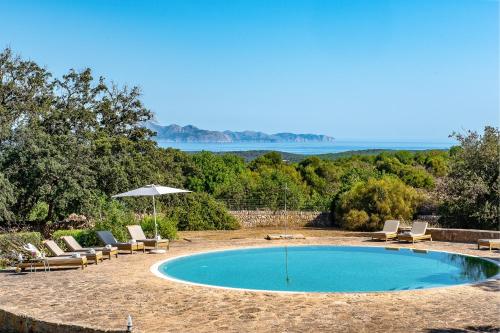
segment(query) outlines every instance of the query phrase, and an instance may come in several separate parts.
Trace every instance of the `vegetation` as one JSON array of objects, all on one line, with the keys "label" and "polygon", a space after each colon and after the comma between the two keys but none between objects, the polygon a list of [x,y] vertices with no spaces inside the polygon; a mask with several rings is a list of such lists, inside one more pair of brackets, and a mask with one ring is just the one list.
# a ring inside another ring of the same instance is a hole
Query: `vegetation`
[{"label": "vegetation", "polygon": [[421,195],[413,188],[407,185],[396,177],[383,175],[380,179],[370,178],[365,182],[358,182],[348,191],[344,192],[338,199],[335,212],[342,227],[352,230],[380,230],[386,220],[390,219],[411,220],[419,203],[422,201]]},{"label": "vegetation", "polygon": [[83,229],[74,229],[70,230],[58,230],[53,233],[51,238],[58,243],[59,246],[63,249],[69,251],[61,237],[65,236],[73,236],[78,243],[83,247],[89,247],[94,246],[98,244],[95,232],[93,230]]},{"label": "vegetation", "polygon": [[[60,78],[54,78],[50,72],[33,62],[15,56],[8,48],[0,54],[0,229],[26,229],[47,231],[60,228],[58,223],[73,213],[87,216],[89,230],[109,229],[120,240],[128,240],[125,225],[140,223],[148,235],[152,235],[151,198],[127,198],[111,200],[113,194],[153,183],[190,189],[195,193],[158,197],[159,223],[161,236],[173,238],[176,230],[238,229],[238,222],[228,213],[227,209],[282,209],[286,202],[288,209],[332,211],[335,225],[350,229],[367,230],[378,228],[386,218],[410,219],[420,212],[441,214],[443,226],[498,229],[499,209],[499,140],[498,129],[487,127],[483,136],[473,132],[455,136],[461,145],[448,151],[368,151],[364,153],[304,158],[294,161],[276,152],[257,154],[250,160],[231,154],[215,154],[207,152],[188,154],[177,150],[160,148],[152,138],[154,133],[143,127],[144,122],[152,118],[152,113],[142,105],[139,88],[120,87],[109,83],[103,78],[94,79],[91,70],[71,71]],[[79,233],[75,233],[83,243],[88,242]]]},{"label": "vegetation", "polygon": [[18,232],[16,233],[10,233],[0,234],[0,268],[5,267],[14,262],[18,259],[18,254],[22,254],[26,256],[32,255],[26,250],[22,247],[29,242],[42,251],[42,235],[37,232]]},{"label": "vegetation", "polygon": [[499,177],[500,167],[500,137],[498,128],[486,127],[483,135],[473,132],[468,132],[467,135],[454,134],[455,138],[460,142],[460,146],[452,150],[450,165],[450,170],[441,187],[443,202],[441,209],[442,218],[445,224],[453,227],[485,229],[498,229],[500,221],[500,181]]}]

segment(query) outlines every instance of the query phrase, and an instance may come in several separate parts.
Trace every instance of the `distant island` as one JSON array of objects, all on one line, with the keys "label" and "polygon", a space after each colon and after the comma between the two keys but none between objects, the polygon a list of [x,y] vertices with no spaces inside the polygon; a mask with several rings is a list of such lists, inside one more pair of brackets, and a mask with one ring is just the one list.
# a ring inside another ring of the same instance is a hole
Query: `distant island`
[{"label": "distant island", "polygon": [[157,133],[155,139],[170,142],[208,143],[223,143],[246,142],[257,142],[261,143],[268,142],[333,142],[334,138],[326,135],[285,133],[267,134],[262,132],[252,131],[246,131],[238,132],[226,130],[227,131],[215,131],[200,129],[192,125],[180,126],[175,124],[164,126],[150,120],[143,126]]}]

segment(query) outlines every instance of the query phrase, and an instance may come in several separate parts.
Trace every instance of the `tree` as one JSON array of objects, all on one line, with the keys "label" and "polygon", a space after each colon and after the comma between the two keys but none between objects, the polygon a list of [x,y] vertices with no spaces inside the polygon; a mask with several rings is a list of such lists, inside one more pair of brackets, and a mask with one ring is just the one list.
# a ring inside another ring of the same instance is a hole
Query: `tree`
[{"label": "tree", "polygon": [[86,211],[91,201],[99,192],[96,183],[95,165],[100,156],[96,152],[96,141],[107,138],[120,139],[136,143],[147,142],[154,144],[149,138],[152,133],[142,126],[142,122],[152,118],[151,112],[145,108],[139,98],[140,92],[138,88],[120,88],[115,85],[108,87],[102,77],[95,81],[89,68],[79,72],[72,70],[60,79],[53,79],[50,73],[33,62],[24,60],[13,55],[10,49],[6,49],[0,55],[0,170],[16,190],[13,209],[20,220],[27,220],[33,208],[42,203],[47,203],[48,212],[43,221],[36,221],[43,225],[49,221],[60,219],[73,212]]},{"label": "tree", "polygon": [[6,222],[14,220],[14,215],[12,211],[11,212],[11,207],[14,202],[14,188],[1,172],[0,173],[0,229],[2,226],[6,226]]},{"label": "tree", "polygon": [[421,199],[421,195],[414,189],[406,185],[400,180],[393,176],[386,176],[379,179],[370,178],[365,182],[358,182],[348,191],[342,194],[340,197],[334,213],[336,222],[344,228],[352,230],[376,230],[382,227],[385,220],[392,219],[398,219],[409,220],[412,218],[416,208]]},{"label": "tree", "polygon": [[498,230],[500,221],[500,182],[499,178],[500,164],[500,137],[498,128],[486,126],[482,136],[473,131],[469,131],[464,134],[455,133],[451,135],[460,142],[459,148],[453,149],[450,165],[450,171],[448,175],[440,189],[443,201],[441,209],[441,223],[446,226],[467,228],[490,229]]}]

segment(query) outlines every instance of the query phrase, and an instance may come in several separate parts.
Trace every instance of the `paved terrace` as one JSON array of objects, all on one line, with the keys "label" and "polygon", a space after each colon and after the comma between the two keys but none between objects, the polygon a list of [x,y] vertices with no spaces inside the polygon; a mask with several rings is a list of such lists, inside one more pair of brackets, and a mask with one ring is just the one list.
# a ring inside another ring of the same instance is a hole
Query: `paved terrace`
[{"label": "paved terrace", "polygon": [[[104,330],[124,329],[127,315],[132,314],[136,332],[383,332],[498,332],[500,328],[500,280],[476,285],[386,293],[283,294],[216,289],[173,282],[156,277],[150,271],[150,266],[158,261],[175,256],[209,250],[251,246],[270,246],[284,244],[283,241],[267,241],[262,239],[265,234],[278,231],[257,229],[225,232],[184,232],[180,236],[191,241],[180,240],[173,243],[169,252],[161,255],[144,254],[126,255],[86,269],[67,269],[50,272],[41,272],[16,275],[11,272],[0,274],[0,309],[48,322],[70,324]],[[285,241],[289,244],[386,245],[382,242],[373,242],[363,237],[355,237],[351,234],[325,230],[299,230],[309,238],[302,240]],[[476,250],[475,244],[435,242],[415,243],[414,248],[450,251],[487,257],[500,260],[499,251]],[[401,247],[411,247],[402,243]]]}]

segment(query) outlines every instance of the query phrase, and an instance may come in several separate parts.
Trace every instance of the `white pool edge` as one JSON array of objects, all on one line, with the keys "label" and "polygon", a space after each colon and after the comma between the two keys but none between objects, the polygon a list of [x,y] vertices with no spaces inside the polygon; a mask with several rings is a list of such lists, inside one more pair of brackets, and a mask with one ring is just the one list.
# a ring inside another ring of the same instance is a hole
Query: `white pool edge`
[{"label": "white pool edge", "polygon": [[291,247],[304,247],[319,246],[342,247],[360,247],[392,249],[403,249],[432,252],[438,252],[458,255],[481,259],[492,263],[500,268],[500,262],[484,257],[448,251],[418,249],[411,247],[407,247],[364,245],[348,245],[326,244],[298,244],[296,245],[284,245],[254,246],[234,247],[197,252],[181,255],[165,259],[155,263],[150,268],[150,272],[160,278],[174,282],[187,285],[205,287],[216,289],[231,290],[243,292],[268,293],[287,294],[341,294],[392,293],[418,291],[453,288],[463,286],[470,286],[500,280],[500,272],[492,277],[474,282],[463,283],[445,286],[437,286],[417,289],[378,291],[353,291],[349,292],[343,291],[287,291],[273,290],[253,289],[229,287],[198,283],[174,278],[159,271],[159,267],[164,263],[186,257],[197,255],[237,250],[255,249],[262,248],[278,248],[286,246]]}]

